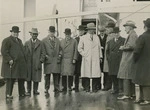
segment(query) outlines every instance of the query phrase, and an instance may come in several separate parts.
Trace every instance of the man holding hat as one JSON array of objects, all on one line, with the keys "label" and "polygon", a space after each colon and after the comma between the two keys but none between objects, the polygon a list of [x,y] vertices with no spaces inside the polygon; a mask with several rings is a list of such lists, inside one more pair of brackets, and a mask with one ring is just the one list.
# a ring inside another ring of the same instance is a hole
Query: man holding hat
[{"label": "man holding hat", "polygon": [[[81,74],[81,67],[82,55],[81,57],[80,53],[78,53],[78,58],[76,62],[75,69],[75,89],[74,87],[75,92],[78,92],[79,90],[79,78]],[[85,27],[83,25],[79,25],[78,29],[77,29],[79,32],[79,36],[75,38],[79,44],[80,39],[85,33]],[[84,82],[82,79],[82,85],[84,89]]]},{"label": "man holding hat", "polygon": [[59,92],[61,91],[59,87],[60,79],[60,71],[61,73],[60,68],[61,59],[60,50],[60,43],[59,39],[55,36],[55,33],[56,31],[54,26],[50,26],[49,29],[49,34],[45,39],[44,37],[43,42],[45,50],[45,54],[46,54],[44,63],[44,67],[45,81],[45,93],[48,94],[48,90],[50,89],[50,79],[52,73],[53,75],[54,92]]},{"label": "man holding hat", "polygon": [[42,72],[42,64],[44,61],[45,55],[44,51],[44,47],[41,41],[37,38],[39,34],[39,33],[37,28],[32,28],[30,32],[29,32],[31,36],[31,39],[25,42],[25,47],[27,60],[28,70],[27,85],[27,94],[25,94],[31,96],[32,84],[33,81],[33,94],[35,95],[39,95],[38,88],[39,82],[41,82]]},{"label": "man holding hat", "polygon": [[117,76],[118,72],[121,59],[122,55],[122,51],[118,49],[121,48],[119,47],[124,45],[124,43],[125,39],[120,36],[119,31],[120,33],[119,27],[115,27],[113,30],[114,35],[115,33],[115,38],[111,39],[113,40],[108,41],[107,45],[106,54],[107,59],[109,68],[109,74],[111,78],[113,86],[113,90],[112,93],[118,93],[119,91],[119,86],[118,82],[119,82],[117,78]]},{"label": "man holding hat", "polygon": [[130,20],[128,21],[123,25],[125,28],[125,30],[128,35],[127,39],[125,41],[124,45],[120,47],[120,50],[124,51],[123,52],[121,61],[119,70],[118,74],[118,78],[123,79],[123,88],[124,92],[123,96],[117,98],[120,99],[127,99],[135,97],[135,86],[132,82],[133,77],[135,72],[134,73],[135,68],[135,64],[133,58],[133,52],[135,47],[135,43],[137,39],[137,35],[135,31],[134,30],[136,27],[134,22]]},{"label": "man holding hat", "polygon": [[[62,57],[61,67],[62,81],[63,90],[64,92],[67,91],[67,87],[70,92],[73,89],[71,88],[73,84],[73,77],[75,69],[75,64],[78,57],[77,46],[77,41],[75,39],[71,38],[71,30],[70,28],[66,28],[64,34],[65,32],[65,39],[64,39],[61,41]],[[68,77],[68,81],[67,79]],[[67,86],[68,84],[68,88]]]},{"label": "man holding hat", "polygon": [[87,24],[87,29],[88,31],[86,35],[82,36],[79,43],[78,48],[79,53],[82,55],[81,74],[81,77],[84,78],[86,86],[85,84],[85,86],[86,92],[90,92],[90,77],[92,80],[92,90],[93,92],[97,92],[97,85],[101,82],[100,79],[101,75],[100,62],[101,58],[102,58],[101,45],[99,41],[99,40],[98,36],[94,33],[96,29],[95,25],[94,23],[91,23]]},{"label": "man holding hat", "polygon": [[28,78],[27,77],[27,64],[23,46],[22,41],[18,38],[19,34],[19,27],[17,26],[13,26],[12,29],[11,31],[10,29],[11,35],[3,40],[1,49],[2,57],[3,57],[1,73],[2,77],[4,77],[6,80],[6,98],[8,99],[12,99],[13,97],[12,95],[13,87],[15,79],[19,80],[18,81],[18,84],[19,96],[25,96],[24,79]]},{"label": "man holding hat", "polygon": [[150,103],[150,66],[149,68],[150,64],[150,18],[149,18],[145,20],[144,21],[144,26],[145,32],[143,34],[139,36],[137,40],[133,58],[134,58],[134,62],[136,63],[135,75],[133,79],[133,82],[136,84],[140,85],[140,99],[137,101],[135,101],[141,104],[141,105],[145,105]]},{"label": "man holding hat", "polygon": [[[106,91],[107,91],[112,88],[112,82],[110,77],[108,73],[109,73],[108,63],[106,55],[106,49],[105,50],[104,57],[103,71],[104,73],[104,88],[101,90]],[[113,22],[108,22],[107,26],[106,24],[106,28],[107,38],[105,48],[106,48],[107,48],[107,42],[114,38],[115,38],[115,36],[113,32],[114,26],[115,28],[115,23]]]}]

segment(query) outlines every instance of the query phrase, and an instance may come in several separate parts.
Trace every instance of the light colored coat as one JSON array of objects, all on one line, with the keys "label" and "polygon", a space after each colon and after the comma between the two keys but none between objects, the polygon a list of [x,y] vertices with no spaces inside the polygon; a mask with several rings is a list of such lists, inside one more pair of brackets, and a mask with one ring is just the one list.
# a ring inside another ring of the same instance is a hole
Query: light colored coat
[{"label": "light colored coat", "polygon": [[71,76],[74,75],[75,68],[75,64],[73,64],[73,60],[77,60],[78,55],[77,48],[78,43],[77,42],[75,39],[71,38],[68,43],[66,43],[66,39],[63,39],[61,42],[62,58],[61,67],[61,71],[62,75],[66,75],[69,76],[67,75]]},{"label": "light colored coat", "polygon": [[92,78],[101,77],[100,61],[100,58],[102,58],[102,54],[101,47],[98,36],[94,35],[93,36],[93,42],[90,37],[90,34],[87,33],[86,35],[82,36],[79,43],[78,48],[79,53],[82,55],[81,73],[81,77],[85,77]]},{"label": "light colored coat", "polygon": [[135,71],[134,73],[135,68],[135,64],[133,58],[133,51],[135,47],[135,43],[137,39],[137,35],[135,31],[133,29],[129,34],[124,44],[125,49],[123,51],[122,58],[120,64],[120,66],[118,74],[118,78],[123,79],[132,79],[134,75]]},{"label": "light colored coat", "polygon": [[42,43],[41,41],[37,39],[35,43],[35,47],[33,48],[32,40],[31,39],[26,42],[24,48],[25,46],[26,55],[27,59],[28,73],[27,81],[32,81],[39,82],[41,81],[42,73],[42,62],[44,62],[45,56],[44,48]]},{"label": "light colored coat", "polygon": [[105,51],[104,56],[105,54],[104,59],[104,63],[103,72],[109,72],[108,61],[107,60],[106,53],[106,49],[108,45],[108,42],[114,38],[115,38],[115,37],[114,33],[112,33],[108,35],[107,38],[105,47]]},{"label": "light colored coat", "polygon": [[55,44],[54,48],[51,41],[49,40],[51,40],[49,34],[47,37],[42,40],[43,44],[44,44],[45,52],[47,56],[47,58],[45,58],[44,65],[44,74],[59,73],[60,73],[60,56],[59,58],[60,50],[60,43],[59,39],[55,37],[54,40]]}]

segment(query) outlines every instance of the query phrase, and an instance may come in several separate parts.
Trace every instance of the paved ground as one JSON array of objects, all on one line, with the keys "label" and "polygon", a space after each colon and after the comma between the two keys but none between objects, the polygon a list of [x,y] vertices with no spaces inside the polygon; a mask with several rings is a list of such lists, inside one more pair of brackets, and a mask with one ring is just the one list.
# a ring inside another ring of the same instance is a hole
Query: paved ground
[{"label": "paved ground", "polygon": [[[114,95],[113,95],[108,92],[100,91],[96,93],[87,93],[81,90],[80,91],[79,93],[75,93],[74,91],[65,93],[61,93],[55,94],[53,91],[53,86],[51,86],[50,93],[50,95],[45,96],[44,89],[44,82],[42,78],[42,82],[40,84],[39,90],[41,95],[28,97],[23,98],[19,98],[18,95],[17,82],[15,83],[13,93],[14,99],[10,101],[5,99],[5,85],[1,87],[0,88],[0,110],[150,110],[150,105],[144,106],[140,106],[139,104],[135,104],[134,105],[133,100],[130,100],[118,101],[116,97],[118,96]],[[136,88],[137,94],[138,97],[139,92],[138,88]],[[0,57],[0,62],[1,62],[1,58]],[[1,63],[0,64],[1,67]]]},{"label": "paved ground", "polygon": [[[140,106],[139,104],[135,104],[134,105],[133,100],[129,100],[119,101],[115,98],[118,96],[114,95],[113,95],[109,92],[100,91],[96,93],[87,93],[81,90],[80,92],[76,93],[74,91],[65,93],[59,93],[55,94],[53,91],[53,86],[51,86],[50,93],[50,95],[45,96],[44,89],[44,81],[42,81],[40,85],[39,92],[40,90],[40,95],[36,96],[27,97],[23,98],[19,98],[18,95],[17,87],[17,83],[15,83],[14,89],[13,93],[14,99],[10,101],[11,100],[5,100],[5,86],[1,87],[0,90],[0,110],[150,110],[150,105],[144,106]],[[138,94],[138,90],[137,88],[137,92]]]}]

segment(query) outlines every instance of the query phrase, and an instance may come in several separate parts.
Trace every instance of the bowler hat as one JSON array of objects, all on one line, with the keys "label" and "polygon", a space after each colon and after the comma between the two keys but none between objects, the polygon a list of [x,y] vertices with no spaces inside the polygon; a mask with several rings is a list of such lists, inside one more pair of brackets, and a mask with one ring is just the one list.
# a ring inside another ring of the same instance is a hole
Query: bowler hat
[{"label": "bowler hat", "polygon": [[108,28],[114,28],[115,27],[115,23],[113,22],[107,22],[109,23],[105,26]]},{"label": "bowler hat", "polygon": [[19,27],[18,26],[13,26],[11,31],[10,29],[10,33],[11,32],[19,33],[20,31],[19,32]]},{"label": "bowler hat", "polygon": [[78,29],[76,30],[85,30],[85,27],[83,25],[79,25]]},{"label": "bowler hat", "polygon": [[37,28],[32,28],[30,32],[28,33],[39,33]]},{"label": "bowler hat", "polygon": [[71,34],[71,29],[70,28],[66,28],[64,33],[67,34]]},{"label": "bowler hat", "polygon": [[150,18],[147,18],[147,19],[143,21],[145,26],[149,28],[150,28]]},{"label": "bowler hat", "polygon": [[90,30],[95,30],[96,28],[95,24],[93,23],[88,23],[87,25],[87,29]]},{"label": "bowler hat", "polygon": [[50,26],[49,29],[50,32],[55,32],[55,27],[54,26]]},{"label": "bowler hat", "polygon": [[119,33],[120,31],[119,27],[114,27],[113,32],[114,33]]},{"label": "bowler hat", "polygon": [[130,20],[126,22],[123,26],[125,27],[126,26],[130,26],[134,28],[138,28],[134,25],[136,24],[132,21]]}]

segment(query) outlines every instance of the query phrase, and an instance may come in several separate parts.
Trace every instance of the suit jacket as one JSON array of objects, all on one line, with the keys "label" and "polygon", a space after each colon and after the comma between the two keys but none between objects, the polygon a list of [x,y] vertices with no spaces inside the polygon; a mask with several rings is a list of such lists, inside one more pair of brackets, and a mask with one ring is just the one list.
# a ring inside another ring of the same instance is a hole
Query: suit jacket
[{"label": "suit jacket", "polygon": [[120,36],[116,42],[115,43],[115,39],[114,38],[108,42],[108,45],[106,51],[106,55],[108,63],[109,69],[109,75],[117,75],[118,73],[120,63],[122,56],[122,52],[123,51],[119,50],[120,46],[123,46],[124,44],[125,39],[121,37]]},{"label": "suit jacket", "polygon": [[44,62],[45,57],[45,53],[43,43],[39,40],[37,39],[33,47],[33,43],[31,39],[29,40],[26,42],[25,41],[25,46],[24,46],[25,48],[27,60],[28,70],[28,76],[27,80],[30,81],[40,82],[41,80],[42,74],[41,76],[42,72],[42,62]]},{"label": "suit jacket", "polygon": [[62,76],[63,75],[73,75],[74,73],[75,68],[75,64],[73,64],[73,60],[77,60],[78,56],[77,47],[77,41],[75,39],[71,38],[66,44],[66,39],[63,39],[61,42],[61,47],[62,53],[61,51],[62,56],[61,69]]},{"label": "suit jacket", "polygon": [[[2,77],[7,78],[21,78],[26,79],[27,77],[27,61],[26,59],[25,52],[22,42],[18,37],[17,40],[13,37],[12,36],[8,36],[10,37],[5,38],[2,43],[1,51],[2,55],[2,66],[1,73]],[[11,69],[10,68],[9,61],[11,60],[15,61],[14,62]]]},{"label": "suit jacket", "polygon": [[47,37],[42,40],[42,41],[44,45],[46,57],[45,56],[44,67],[44,73],[47,74],[56,73],[60,73],[60,62],[61,58],[59,57],[60,51],[60,43],[59,39],[55,37],[54,40],[54,42],[52,42],[49,35]]}]

